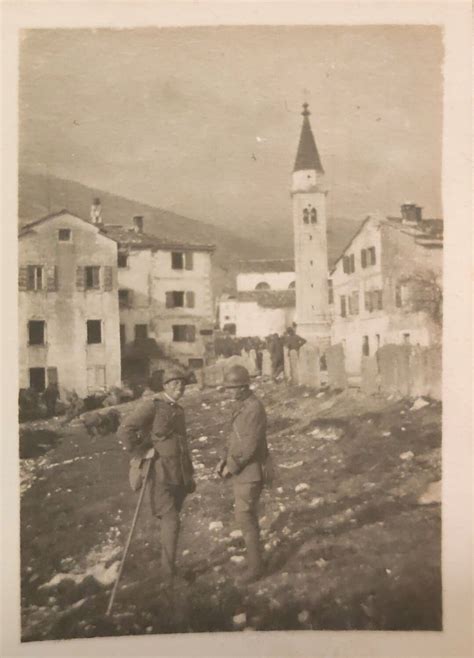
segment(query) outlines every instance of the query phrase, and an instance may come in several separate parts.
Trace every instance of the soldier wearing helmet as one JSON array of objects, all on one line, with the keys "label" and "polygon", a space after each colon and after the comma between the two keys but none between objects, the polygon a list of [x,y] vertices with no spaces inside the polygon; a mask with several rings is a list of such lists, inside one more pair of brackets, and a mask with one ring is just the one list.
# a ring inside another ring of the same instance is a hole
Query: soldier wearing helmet
[{"label": "soldier wearing helmet", "polygon": [[262,468],[268,453],[266,438],[267,417],[263,404],[250,389],[250,374],[244,366],[235,365],[228,370],[225,377],[225,385],[235,402],[235,408],[232,415],[232,424],[226,456],[215,468],[221,477],[231,480],[234,497],[236,520],[241,529],[246,547],[248,568],[241,582],[247,583],[257,580],[263,573],[257,508],[263,485],[262,480]]},{"label": "soldier wearing helmet", "polygon": [[157,392],[159,388],[158,379],[152,375],[149,386],[155,391],[155,395],[145,400],[130,414],[124,420],[117,433],[118,438],[126,445],[134,458],[154,460],[150,472],[150,500],[153,514],[161,520],[161,564],[163,581],[167,584],[172,584],[175,571],[175,563],[180,523],[179,516],[186,494],[194,492],[193,467],[187,444],[184,409],[177,403],[184,393],[187,377],[185,371],[177,366],[164,371],[162,379],[162,390]]}]

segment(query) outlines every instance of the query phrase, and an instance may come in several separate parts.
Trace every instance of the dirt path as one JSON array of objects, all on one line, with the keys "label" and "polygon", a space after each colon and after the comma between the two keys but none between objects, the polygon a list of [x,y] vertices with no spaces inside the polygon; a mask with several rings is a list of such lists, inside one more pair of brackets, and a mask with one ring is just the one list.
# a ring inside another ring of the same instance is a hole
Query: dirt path
[{"label": "dirt path", "polygon": [[229,486],[214,477],[212,472],[224,443],[230,407],[221,392],[190,390],[184,399],[199,489],[185,501],[178,564],[181,576],[173,596],[159,589],[159,534],[146,504],[142,514],[112,618],[103,616],[137,498],[127,487],[127,455],[113,436],[90,439],[78,424],[44,455],[22,462],[24,481],[22,500],[22,616],[23,640],[32,640],[147,633],[288,629],[439,629],[441,624],[440,507],[435,496],[419,505],[418,500],[430,483],[440,480],[441,405],[434,403],[412,409],[412,402],[363,397],[359,393],[319,394],[284,385],[257,383],[257,391],[266,405],[270,421],[269,440],[280,473],[273,489],[264,494],[261,507],[262,536],[269,576],[248,587],[236,587],[235,577],[243,567],[243,543],[235,529]]}]

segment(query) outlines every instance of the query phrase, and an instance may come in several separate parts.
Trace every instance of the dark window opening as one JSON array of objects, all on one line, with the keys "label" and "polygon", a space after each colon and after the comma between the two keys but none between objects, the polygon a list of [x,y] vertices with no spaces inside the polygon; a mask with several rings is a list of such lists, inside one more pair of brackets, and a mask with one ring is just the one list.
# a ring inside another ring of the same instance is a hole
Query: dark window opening
[{"label": "dark window opening", "polygon": [[367,251],[366,249],[362,249],[361,252],[361,266],[362,268],[366,268],[367,266]]},{"label": "dark window opening", "polygon": [[368,253],[368,256],[369,264],[372,265],[376,264],[376,252],[375,247],[371,247],[367,249]]},{"label": "dark window opening", "polygon": [[223,327],[223,331],[229,333],[227,334],[236,336],[236,324],[234,323],[225,323]]},{"label": "dark window opening", "polygon": [[58,241],[61,241],[66,242],[71,241],[71,238],[72,234],[71,229],[70,229],[63,228],[58,230]]},{"label": "dark window opening", "polygon": [[295,289],[296,285],[296,283],[297,282],[293,281],[289,284],[289,289]]},{"label": "dark window opening", "polygon": [[45,321],[29,321],[28,324],[29,345],[45,345]]},{"label": "dark window opening", "polygon": [[195,325],[172,325],[173,337],[173,342],[195,342]]},{"label": "dark window opening", "polygon": [[269,284],[266,282],[260,282],[256,285],[255,289],[258,290],[267,290],[271,288]]},{"label": "dark window opening", "polygon": [[340,299],[340,303],[341,317],[346,317],[347,314],[346,309],[346,298],[345,296],[341,296]]},{"label": "dark window opening", "polygon": [[182,252],[171,252],[172,269],[177,269],[181,270],[184,269],[184,256]]},{"label": "dark window opening", "polygon": [[306,207],[303,211],[303,220],[305,224],[309,224],[309,211]]},{"label": "dark window opening", "polygon": [[31,388],[39,392],[45,391],[45,368],[29,368],[30,382],[30,388]]},{"label": "dark window opening", "polygon": [[328,282],[328,302],[330,305],[334,303],[334,294],[333,283],[332,279],[329,279]]},{"label": "dark window opening", "polygon": [[403,336],[404,344],[410,344],[410,333],[404,333]]},{"label": "dark window opening", "polygon": [[188,364],[190,368],[195,369],[199,369],[203,368],[204,364],[204,360],[201,358],[189,358],[188,360]]},{"label": "dark window opening", "polygon": [[148,325],[146,324],[135,324],[135,339],[136,341],[145,340],[148,338]]},{"label": "dark window opening", "polygon": [[212,336],[214,332],[212,329],[204,329],[199,331],[200,335],[205,336]]},{"label": "dark window opening", "polygon": [[118,294],[119,302],[119,306],[123,308],[125,307],[129,307],[131,304],[131,291],[127,289],[119,289]]},{"label": "dark window opening", "polygon": [[124,268],[128,267],[128,254],[119,252],[117,258],[117,264],[119,268]]},{"label": "dark window opening", "polygon": [[184,307],[184,292],[180,291],[167,291],[166,294],[166,307],[169,308]]},{"label": "dark window opening", "polygon": [[43,290],[43,267],[35,265],[29,265],[27,268],[27,290]]},{"label": "dark window opening", "polygon": [[85,285],[86,289],[99,289],[100,285],[100,266],[85,266]]},{"label": "dark window opening", "polygon": [[120,345],[123,346],[125,345],[126,341],[126,328],[124,324],[120,324]]},{"label": "dark window opening", "polygon": [[398,309],[402,307],[402,286],[399,284],[396,285],[395,294],[395,305]]},{"label": "dark window opening", "polygon": [[365,356],[369,356],[370,352],[369,341],[369,337],[367,336],[363,336],[362,353]]},{"label": "dark window opening", "polygon": [[87,320],[87,344],[97,344],[102,342],[102,325],[101,320]]},{"label": "dark window opening", "polygon": [[312,208],[311,213],[311,222],[312,224],[316,224],[317,222],[317,212],[316,208]]}]

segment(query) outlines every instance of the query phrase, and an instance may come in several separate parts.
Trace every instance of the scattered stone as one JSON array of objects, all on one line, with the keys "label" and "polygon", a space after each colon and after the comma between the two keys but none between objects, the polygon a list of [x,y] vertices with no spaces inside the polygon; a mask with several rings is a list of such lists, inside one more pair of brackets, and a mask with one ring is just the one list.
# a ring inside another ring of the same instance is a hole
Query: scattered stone
[{"label": "scattered stone", "polygon": [[303,461],[300,461],[292,463],[287,463],[279,464],[280,467],[286,469],[292,469],[303,465],[304,462]]},{"label": "scattered stone", "polygon": [[391,436],[391,432],[389,431],[384,431],[386,432],[382,432],[382,436],[385,437],[389,437]]},{"label": "scattered stone", "polygon": [[386,567],[385,572],[388,574],[386,575],[390,575],[392,574],[392,570],[387,568]]},{"label": "scattered stone", "polygon": [[86,599],[84,598],[82,599],[81,599],[72,604],[71,608],[76,609],[80,607],[85,603]]},{"label": "scattered stone", "polygon": [[321,558],[316,561],[316,565],[320,568],[324,568],[327,566],[328,562],[323,558]]},{"label": "scattered stone", "polygon": [[309,505],[311,506],[309,507],[315,507],[319,505],[319,504],[323,502],[323,498],[321,497],[316,497],[312,499]]},{"label": "scattered stone", "polygon": [[277,493],[281,494],[283,493],[283,489],[282,487],[278,487],[276,490]]},{"label": "scattered stone", "polygon": [[242,537],[242,531],[237,529],[237,530],[232,531],[229,536],[233,539],[237,539]]},{"label": "scattered stone", "polygon": [[343,434],[343,430],[335,426],[329,426],[325,427],[317,427],[309,434],[315,438],[330,441],[336,441],[340,439]]},{"label": "scattered stone", "polygon": [[239,555],[235,555],[230,558],[230,561],[236,564],[239,564],[243,562],[244,561],[244,557]]},{"label": "scattered stone", "polygon": [[282,531],[282,534],[286,536],[289,536],[291,534],[291,530],[286,526],[285,526]]},{"label": "scattered stone", "polygon": [[241,627],[239,626],[244,626],[246,623],[246,613],[242,613],[234,616],[233,619],[234,626]]},{"label": "scattered stone", "polygon": [[271,543],[266,543],[264,546],[265,551],[270,551],[272,547]]},{"label": "scattered stone", "polygon": [[412,451],[408,451],[400,454],[400,459],[406,461],[412,460],[414,458],[414,454]]},{"label": "scattered stone", "polygon": [[186,549],[182,551],[182,555],[185,556],[189,554],[190,553],[189,549]]},{"label": "scattered stone", "polygon": [[415,411],[429,405],[430,403],[423,398],[419,396],[414,402],[410,409],[411,411]]},{"label": "scattered stone", "polygon": [[310,615],[308,611],[306,610],[302,610],[298,615],[298,621],[303,624],[307,622],[309,619]]},{"label": "scattered stone", "polygon": [[438,503],[441,503],[442,493],[442,485],[441,481],[437,481],[429,484],[425,491],[423,493],[418,499],[418,504],[422,505],[426,505]]},{"label": "scattered stone", "polygon": [[198,438],[198,441],[202,443],[203,443],[207,442],[208,438],[207,436],[202,436]]},{"label": "scattered stone", "polygon": [[214,521],[209,524],[209,529],[210,531],[219,530],[223,529],[223,523],[220,521]]},{"label": "scattered stone", "polygon": [[295,492],[298,493],[304,491],[309,490],[309,485],[305,483],[299,483],[295,488]]}]

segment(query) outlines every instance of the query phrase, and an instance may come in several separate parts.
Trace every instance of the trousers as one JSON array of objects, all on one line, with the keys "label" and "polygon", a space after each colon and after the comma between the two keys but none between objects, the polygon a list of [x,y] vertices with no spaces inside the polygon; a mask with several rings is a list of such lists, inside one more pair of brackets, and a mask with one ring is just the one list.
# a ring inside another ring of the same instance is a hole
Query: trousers
[{"label": "trousers", "polygon": [[150,499],[152,512],[155,517],[160,520],[161,556],[161,564],[162,574],[165,579],[172,579],[175,573],[175,565],[180,526],[180,513],[186,494],[183,486],[164,483],[153,479],[151,483],[150,492]]},{"label": "trousers", "polygon": [[247,554],[248,568],[250,573],[255,575],[260,573],[262,569],[262,560],[260,542],[260,531],[258,517],[258,504],[262,490],[262,482],[258,482],[242,483],[238,482],[233,482],[233,489],[235,505],[235,515],[236,521],[241,530],[246,548]]}]

